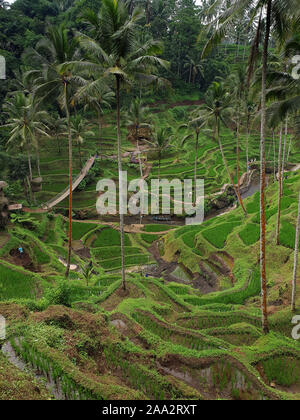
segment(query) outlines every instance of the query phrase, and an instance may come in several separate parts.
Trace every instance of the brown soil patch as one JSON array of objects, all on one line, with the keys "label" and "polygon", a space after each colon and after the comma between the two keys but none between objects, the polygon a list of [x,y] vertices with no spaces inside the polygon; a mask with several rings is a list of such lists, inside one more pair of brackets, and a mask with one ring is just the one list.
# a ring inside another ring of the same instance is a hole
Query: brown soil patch
[{"label": "brown soil patch", "polygon": [[129,283],[127,283],[126,289],[128,290],[124,291],[121,285],[110,297],[100,304],[102,308],[103,308],[108,311],[111,311],[117,307],[124,299],[125,298],[143,298],[145,297],[143,292],[137,287],[133,284]]},{"label": "brown soil patch", "polygon": [[34,272],[41,272],[41,271],[40,267],[36,267],[27,251],[23,248],[23,254],[20,254],[19,250],[17,249],[12,249],[9,254],[12,258],[11,258],[14,265],[21,266],[27,270]]},{"label": "brown soil patch", "polygon": [[28,316],[30,311],[26,308],[16,304],[12,303],[0,303],[0,314],[5,317],[6,320],[11,321],[21,321],[25,320]]},{"label": "brown soil patch", "polygon": [[47,324],[54,324],[66,329],[71,330],[80,330],[92,336],[97,336],[101,333],[101,336],[108,334],[106,322],[101,314],[91,314],[86,312],[78,311],[62,306],[51,306],[43,312],[39,313],[35,313],[30,316],[31,320],[38,322],[44,322]]}]

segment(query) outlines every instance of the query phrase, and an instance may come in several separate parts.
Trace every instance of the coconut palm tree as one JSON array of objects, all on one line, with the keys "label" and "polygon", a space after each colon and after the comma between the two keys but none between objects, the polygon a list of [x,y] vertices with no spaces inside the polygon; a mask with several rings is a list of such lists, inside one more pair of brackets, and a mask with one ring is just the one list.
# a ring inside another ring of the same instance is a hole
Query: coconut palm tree
[{"label": "coconut palm tree", "polygon": [[161,162],[164,152],[171,148],[172,133],[172,129],[170,127],[166,127],[164,128],[160,128],[156,130],[154,128],[151,141],[149,142],[151,146],[152,150],[153,150],[157,153],[158,159],[158,178],[160,181],[161,175]]},{"label": "coconut palm tree", "polygon": [[49,116],[48,123],[50,132],[55,140],[57,144],[59,155],[61,152],[61,143],[60,139],[64,137],[66,132],[67,132],[67,122],[65,118],[60,118],[58,114],[54,114]]},{"label": "coconut palm tree", "polygon": [[201,63],[197,64],[197,62],[191,57],[189,56],[188,55],[184,65],[184,68],[187,68],[187,70],[189,74],[188,83],[191,84],[191,83],[195,84],[196,79],[197,75],[202,75],[200,76],[204,77],[204,68],[202,64]]},{"label": "coconut palm tree", "polygon": [[300,190],[299,192],[298,209],[298,213],[296,231],[295,249],[294,262],[293,276],[292,291],[292,303],[291,308],[292,306],[292,311],[295,312],[296,308],[295,304],[296,302],[296,285],[297,281],[298,263],[299,249],[300,229]]},{"label": "coconut palm tree", "polygon": [[139,143],[139,129],[145,127],[150,127],[149,121],[149,108],[143,106],[141,99],[137,98],[132,102],[130,106],[129,111],[126,115],[126,122],[128,127],[134,130],[134,135],[136,143],[138,155],[141,179],[143,176],[143,169],[142,165],[140,148]]},{"label": "coconut palm tree", "polygon": [[231,96],[225,88],[223,84],[219,82],[214,82],[208,90],[205,96],[205,103],[198,109],[202,115],[202,118],[208,126],[213,127],[214,134],[218,142],[222,158],[230,184],[231,184],[235,192],[237,198],[242,208],[244,207],[241,195],[236,187],[233,176],[230,170],[224,151],[223,145],[221,139],[221,124],[228,126],[229,123],[232,123],[231,117],[232,113],[232,109]]},{"label": "coconut palm tree", "polygon": [[[260,22],[263,15],[265,19],[265,25],[264,42],[262,56],[261,98],[261,116],[260,163],[260,265],[261,269],[262,321],[263,332],[268,334],[269,330],[267,312],[267,290],[266,267],[266,228],[265,205],[266,173],[266,161],[265,144],[267,121],[266,117],[267,109],[267,82],[268,60],[270,37],[272,29],[279,39],[283,39],[289,32],[291,20],[291,16],[299,15],[299,8],[297,5],[297,0],[234,0],[224,13],[217,17],[217,22],[213,22],[217,28],[206,44],[203,52],[207,52],[214,45],[218,44],[224,37],[229,27],[236,17],[244,14],[246,10],[249,11],[249,16],[253,19],[259,16]],[[258,51],[261,28],[261,23],[257,28],[257,35],[253,44],[250,64],[249,68],[253,70],[253,62],[257,55],[254,51]],[[215,6],[220,9],[220,3],[223,7],[225,1],[216,1]]]},{"label": "coconut palm tree", "polygon": [[[114,93],[105,82],[98,79],[92,78],[95,82],[94,86],[92,85],[90,76],[84,80],[83,84],[77,91],[74,96],[75,101],[85,104],[84,110],[90,109],[94,110],[97,114],[98,125],[99,145],[99,155],[101,152],[101,142],[102,124],[102,120],[104,109],[111,109],[111,106],[115,99],[115,95]],[[97,85],[97,92],[95,92],[95,85]],[[101,67],[100,78],[102,73],[102,69]]]},{"label": "coconut palm tree", "polygon": [[10,137],[7,142],[8,149],[17,145],[22,148],[25,148],[27,152],[30,181],[32,181],[33,175],[32,175],[31,152],[32,147],[36,150],[37,160],[37,166],[38,176],[41,177],[40,164],[39,142],[38,141],[39,136],[49,137],[47,132],[48,128],[46,124],[47,117],[47,113],[40,109],[40,102],[35,102],[32,95],[26,97],[22,92],[18,92],[7,100],[3,106],[4,110],[8,115],[8,122],[3,126],[10,129]]},{"label": "coconut palm tree", "polygon": [[88,128],[88,124],[86,120],[84,120],[81,115],[76,115],[72,117],[71,118],[71,132],[73,140],[74,140],[78,147],[78,152],[80,165],[81,169],[82,167],[81,145],[84,143],[84,140],[89,138],[95,136],[94,132]]},{"label": "coconut palm tree", "polygon": [[72,174],[73,167],[72,140],[70,112],[70,103],[75,90],[75,86],[81,86],[84,82],[83,78],[76,76],[71,72],[70,67],[67,63],[79,58],[77,40],[69,38],[67,29],[62,25],[58,27],[49,27],[47,31],[47,36],[41,39],[37,44],[35,49],[31,49],[26,52],[25,60],[31,62],[37,69],[27,73],[27,77],[35,79],[35,95],[45,101],[57,101],[60,110],[64,110],[66,116],[68,131],[69,161],[69,222],[68,245],[68,257],[65,277],[68,278],[70,270],[72,246]]},{"label": "coconut palm tree", "polygon": [[[187,125],[183,125],[179,128],[192,128],[195,133],[195,149],[194,172],[194,185],[195,191],[194,202],[194,206],[196,203],[196,192],[197,178],[198,162],[199,142],[199,138],[201,129],[205,126],[206,122],[202,115],[197,111],[191,114],[191,118],[188,124]],[[188,134],[184,136],[184,137],[181,141],[181,147],[185,145],[186,142],[192,138],[193,137],[189,134]]]},{"label": "coconut palm tree", "polygon": [[[236,72],[228,79],[230,92],[231,91],[235,98],[235,103],[236,107],[235,112],[235,118],[236,144],[237,175],[237,183],[238,195],[240,199],[241,206],[245,214],[247,213],[241,196],[240,183],[240,163],[239,159],[240,149],[240,135],[242,119],[242,115],[241,111],[243,104],[248,95],[247,88],[247,83],[246,70],[243,66],[239,66]],[[248,144],[248,138],[247,141]]]},{"label": "coconut palm tree", "polygon": [[[92,28],[91,37],[81,34],[79,36],[79,40],[82,47],[92,59],[88,62],[81,63],[82,68],[101,74],[99,79],[93,81],[94,85],[97,85],[97,81],[103,84],[103,68],[104,66],[106,76],[111,75],[115,80],[115,89],[117,109],[117,128],[118,150],[118,160],[120,196],[121,198],[123,188],[122,171],[122,155],[121,148],[122,144],[121,133],[121,89],[123,85],[130,86],[133,81],[139,81],[143,80],[146,83],[153,83],[159,79],[152,74],[154,68],[159,65],[167,67],[167,63],[158,57],[161,52],[161,44],[148,37],[144,44],[141,44],[139,36],[139,23],[145,14],[139,9],[135,7],[130,14],[126,3],[120,0],[103,0],[101,10],[99,15],[89,11],[85,16],[86,21],[88,21]],[[124,214],[120,213],[121,249],[122,273],[122,279],[123,289],[126,290],[125,260],[124,235]]]}]

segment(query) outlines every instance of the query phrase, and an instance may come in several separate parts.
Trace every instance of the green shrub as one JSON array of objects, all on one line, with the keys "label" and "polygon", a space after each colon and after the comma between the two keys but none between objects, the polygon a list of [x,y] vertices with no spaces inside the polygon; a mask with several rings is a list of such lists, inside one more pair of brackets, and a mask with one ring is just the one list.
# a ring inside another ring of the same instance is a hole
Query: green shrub
[{"label": "green shrub", "polygon": [[45,293],[45,297],[48,301],[50,305],[63,305],[69,307],[71,306],[72,301],[71,297],[72,293],[72,289],[69,283],[65,280],[58,280],[56,286],[51,288],[47,289]]}]

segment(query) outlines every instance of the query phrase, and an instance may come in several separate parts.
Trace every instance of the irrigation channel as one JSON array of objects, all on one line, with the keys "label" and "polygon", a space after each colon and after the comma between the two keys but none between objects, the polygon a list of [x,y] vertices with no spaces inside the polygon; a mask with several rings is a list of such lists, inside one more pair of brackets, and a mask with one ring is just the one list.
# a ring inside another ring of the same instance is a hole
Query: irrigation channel
[{"label": "irrigation channel", "polygon": [[[18,369],[26,373],[33,375],[37,381],[45,386],[55,399],[60,400],[68,400],[67,396],[64,394],[62,385],[59,378],[54,380],[51,370],[47,375],[45,372],[36,369],[30,365],[26,363],[22,358],[18,356],[12,345],[10,341],[6,341],[3,345],[1,349],[2,353],[6,356],[10,363],[11,363]],[[22,338],[18,339],[22,341]]]}]

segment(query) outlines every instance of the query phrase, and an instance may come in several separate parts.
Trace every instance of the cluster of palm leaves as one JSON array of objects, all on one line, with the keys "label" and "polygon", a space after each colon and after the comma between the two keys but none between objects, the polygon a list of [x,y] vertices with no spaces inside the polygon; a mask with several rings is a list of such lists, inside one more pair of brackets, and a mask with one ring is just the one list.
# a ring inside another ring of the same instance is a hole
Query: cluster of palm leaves
[{"label": "cluster of palm leaves", "polygon": [[[118,167],[121,175],[122,171],[121,136],[121,97],[124,87],[129,88],[135,84],[148,86],[161,84],[161,79],[154,74],[158,66],[167,67],[168,63],[159,58],[162,48],[161,43],[154,40],[149,36],[144,36],[139,24],[145,13],[140,8],[132,7],[120,0],[103,0],[101,9],[98,14],[88,10],[84,15],[83,19],[88,28],[89,35],[82,33],[71,34],[69,30],[62,26],[48,28],[46,37],[42,38],[35,47],[25,53],[24,60],[28,67],[22,79],[25,85],[30,86],[30,90],[24,88],[21,93],[13,93],[6,103],[6,111],[9,115],[8,125],[11,129],[9,144],[19,141],[19,147],[27,149],[29,161],[32,146],[38,151],[37,142],[39,136],[44,136],[51,130],[58,143],[61,136],[67,133],[69,150],[69,251],[66,278],[69,274],[72,244],[72,152],[73,140],[77,143],[79,151],[84,138],[91,135],[87,125],[81,118],[75,115],[76,105],[91,108],[97,112],[99,124],[99,137],[100,135],[103,106],[109,106],[115,99],[117,108]],[[125,290],[124,215],[120,214],[122,270],[123,286]],[[56,121],[51,117],[47,120],[45,112],[50,106],[56,108],[61,117]],[[122,193],[122,179],[120,174],[120,195]],[[32,177],[32,171],[30,166],[30,177]],[[16,119],[14,113],[18,113]]]},{"label": "cluster of palm leaves", "polygon": [[[258,106],[261,125],[260,156],[260,223],[261,227],[260,238],[260,251],[262,310],[263,329],[266,334],[268,332],[267,303],[266,253],[266,228],[265,205],[266,171],[266,137],[268,124],[274,129],[280,124],[281,139],[280,144],[282,143],[282,123],[286,125],[283,157],[286,151],[287,125],[289,115],[297,116],[299,112],[299,82],[292,79],[289,72],[291,68],[287,64],[285,69],[281,69],[280,74],[274,74],[273,64],[270,58],[270,44],[271,38],[276,42],[279,49],[288,55],[299,48],[298,38],[300,17],[299,12],[299,2],[295,0],[233,0],[229,5],[227,0],[216,0],[209,9],[211,19],[207,29],[208,39],[202,55],[206,54],[223,40],[237,18],[246,14],[249,16],[249,26],[256,25],[256,33],[253,40],[249,62],[246,88],[249,89],[260,54],[262,59],[262,67],[258,69],[259,79],[259,91]],[[284,162],[279,155],[278,171],[279,175],[279,197],[282,197],[282,173],[284,169]],[[270,118],[268,107],[270,97],[276,98],[276,103],[272,105]],[[270,73],[274,84],[269,91],[268,76],[270,79]],[[278,226],[280,226],[280,198],[279,201],[279,209]],[[262,53],[259,48],[261,39],[263,42]],[[292,307],[296,304],[293,300]]]}]

